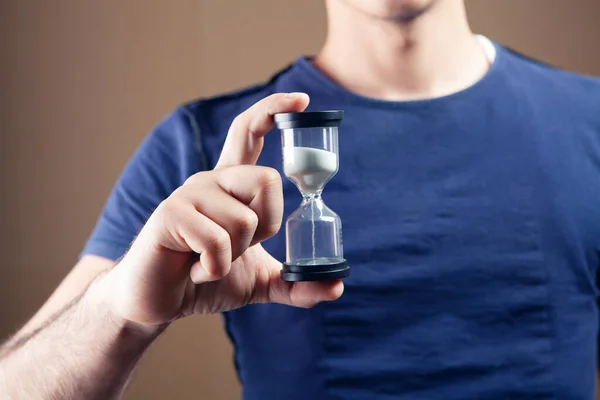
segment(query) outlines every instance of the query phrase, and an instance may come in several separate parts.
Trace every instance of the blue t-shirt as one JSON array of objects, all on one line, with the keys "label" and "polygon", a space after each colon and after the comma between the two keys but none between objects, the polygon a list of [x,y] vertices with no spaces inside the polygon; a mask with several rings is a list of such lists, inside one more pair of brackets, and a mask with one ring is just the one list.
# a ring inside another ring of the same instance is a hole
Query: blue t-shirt
[{"label": "blue t-shirt", "polygon": [[[241,91],[182,105],[157,126],[134,155],[115,187],[83,253],[115,259],[121,257],[153,209],[191,174],[214,167],[233,118],[258,100],[274,92],[307,92],[311,98],[310,110],[343,109],[346,114],[339,131],[340,169],[324,190],[324,202],[342,217],[345,256],[352,268],[342,299],[306,310],[280,305],[251,305],[225,314],[226,328],[235,347],[235,361],[246,399],[408,399],[412,400],[519,399],[594,399],[598,320],[596,275],[600,249],[600,81],[545,66],[497,45],[497,56],[489,72],[477,83],[463,91],[444,97],[421,101],[391,102],[367,98],[349,92],[326,78],[303,57],[265,83]],[[280,135],[275,129],[267,135],[259,164],[281,169]],[[285,217],[298,207],[302,198],[291,182],[284,180]],[[263,244],[277,259],[285,259],[284,231]]]}]

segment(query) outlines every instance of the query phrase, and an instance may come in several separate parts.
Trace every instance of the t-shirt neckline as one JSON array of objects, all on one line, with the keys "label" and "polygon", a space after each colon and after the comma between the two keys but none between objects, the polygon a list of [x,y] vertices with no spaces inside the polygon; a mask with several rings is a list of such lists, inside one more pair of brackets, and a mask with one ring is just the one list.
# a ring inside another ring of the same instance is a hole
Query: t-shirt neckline
[{"label": "t-shirt neckline", "polygon": [[[486,92],[486,88],[491,85],[496,78],[505,58],[501,46],[485,37],[478,35],[493,46],[494,51],[492,55],[490,67],[484,76],[470,86],[453,93],[442,96],[415,100],[397,101],[384,100],[365,96],[348,90],[330,79],[315,67],[312,63],[313,56],[301,56],[297,58],[295,64],[301,73],[305,74],[309,82],[312,82],[311,87],[315,92],[321,92],[326,91],[328,95],[337,97],[343,101],[362,106],[381,108],[400,108],[423,107],[433,107],[445,105],[458,101],[462,101]],[[489,58],[490,52],[490,48],[484,49]]]}]

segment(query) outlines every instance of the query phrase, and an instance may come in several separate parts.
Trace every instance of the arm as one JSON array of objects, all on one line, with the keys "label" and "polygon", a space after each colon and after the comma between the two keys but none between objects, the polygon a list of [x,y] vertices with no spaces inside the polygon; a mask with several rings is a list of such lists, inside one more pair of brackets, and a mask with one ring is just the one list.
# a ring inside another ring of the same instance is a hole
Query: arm
[{"label": "arm", "polygon": [[111,260],[100,257],[87,255],[83,257],[68,274],[46,302],[35,314],[5,345],[5,347],[15,344],[21,340],[42,327],[52,317],[59,313],[69,304],[81,295],[91,282],[102,272],[112,268],[115,263]]},{"label": "arm", "polygon": [[101,276],[89,289],[73,300],[38,331],[22,337],[20,341],[4,348],[0,354],[0,393],[4,399],[101,399],[115,399],[120,397],[131,373],[144,351],[164,328],[160,326],[148,328],[129,322],[112,314],[103,297],[107,290],[102,289],[103,281]]},{"label": "arm", "polygon": [[184,178],[197,172],[198,168],[206,169],[194,144],[193,123],[183,109],[178,108],[163,120],[154,128],[137,149],[120,175],[82,252],[83,256],[38,312],[33,317],[10,341],[15,342],[44,325],[45,322],[83,292],[88,285],[103,271],[114,267],[116,261],[124,255],[152,212],[164,200],[183,183]]},{"label": "arm", "polygon": [[165,327],[175,320],[193,314],[219,313],[253,303],[275,302],[298,307],[310,307],[322,301],[334,300],[341,296],[344,287],[340,281],[288,283],[280,279],[281,264],[263,249],[260,243],[275,234],[281,225],[283,210],[282,182],[279,173],[273,169],[255,166],[262,147],[262,136],[272,128],[272,113],[304,110],[308,101],[306,96],[277,94],[261,101],[239,116],[232,125],[219,161],[215,170],[198,173],[191,177],[156,208],[121,261],[96,279],[84,293],[32,333],[25,334],[4,349],[0,356],[0,398],[15,399],[109,399],[119,398],[133,369],[145,350]]}]

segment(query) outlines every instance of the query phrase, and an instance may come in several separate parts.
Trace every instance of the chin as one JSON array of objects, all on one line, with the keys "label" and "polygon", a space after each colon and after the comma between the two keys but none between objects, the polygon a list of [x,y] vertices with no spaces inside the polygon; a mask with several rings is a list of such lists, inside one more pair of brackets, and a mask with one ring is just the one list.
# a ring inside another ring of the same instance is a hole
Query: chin
[{"label": "chin", "polygon": [[437,0],[343,0],[344,2],[361,11],[374,17],[387,19],[391,19],[405,21],[410,21],[425,13]]}]

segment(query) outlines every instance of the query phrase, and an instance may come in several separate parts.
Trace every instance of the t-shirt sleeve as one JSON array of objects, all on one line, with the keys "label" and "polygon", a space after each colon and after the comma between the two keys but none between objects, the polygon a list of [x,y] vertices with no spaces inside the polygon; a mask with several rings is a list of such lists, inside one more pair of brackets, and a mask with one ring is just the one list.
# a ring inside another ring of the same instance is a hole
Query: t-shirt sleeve
[{"label": "t-shirt sleeve", "polygon": [[207,169],[206,159],[203,153],[201,133],[192,114],[185,107],[180,107],[161,122],[144,140],[126,166],[118,179],[84,248],[81,255],[96,255],[113,260],[117,260],[124,255],[135,237],[155,208],[187,179],[192,174]]}]

